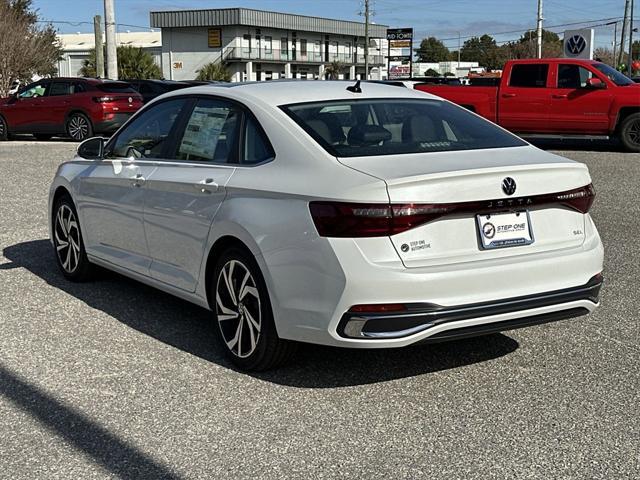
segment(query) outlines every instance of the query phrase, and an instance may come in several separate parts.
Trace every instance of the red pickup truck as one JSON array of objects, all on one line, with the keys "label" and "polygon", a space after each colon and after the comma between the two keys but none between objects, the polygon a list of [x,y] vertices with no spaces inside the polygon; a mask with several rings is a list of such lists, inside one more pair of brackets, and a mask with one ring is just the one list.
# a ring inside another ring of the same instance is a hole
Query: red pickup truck
[{"label": "red pickup truck", "polygon": [[511,131],[523,134],[532,134],[573,136],[578,135],[619,137],[625,147],[632,152],[640,152],[640,85],[607,65],[596,61],[558,58],[538,60],[514,60],[507,62],[498,86],[459,86],[424,84],[416,84],[414,88],[437,95],[465,107]]}]

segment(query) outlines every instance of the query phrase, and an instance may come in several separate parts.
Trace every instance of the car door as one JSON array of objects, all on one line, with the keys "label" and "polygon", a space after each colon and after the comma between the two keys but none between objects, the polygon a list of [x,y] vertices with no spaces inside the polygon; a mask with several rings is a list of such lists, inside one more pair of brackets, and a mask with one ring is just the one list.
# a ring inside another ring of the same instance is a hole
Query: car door
[{"label": "car door", "polygon": [[90,162],[81,176],[77,194],[87,253],[116,265],[149,276],[150,261],[143,220],[147,180],[156,169],[157,160],[166,157],[167,141],[188,101],[184,99],[173,99],[153,106],[138,115],[105,146],[105,157],[102,161]]},{"label": "car door", "polygon": [[49,94],[45,99],[45,105],[48,112],[49,120],[52,129],[54,129],[58,132],[64,132],[65,119],[67,111],[70,109],[72,102],[72,82],[64,80],[54,80],[51,84]]},{"label": "car door", "polygon": [[190,292],[195,290],[207,240],[213,220],[226,195],[226,186],[235,169],[238,156],[238,137],[243,114],[242,108],[229,101],[212,97],[204,97],[197,100],[177,135],[172,160],[160,163],[148,182],[145,212],[145,229],[152,261],[150,271],[153,278]]},{"label": "car door", "polygon": [[559,133],[588,134],[607,134],[609,127],[609,111],[612,100],[610,90],[604,89],[589,87],[588,81],[592,78],[599,78],[606,87],[606,82],[597,74],[589,69],[577,64],[567,63],[559,63],[555,72],[556,81],[550,93],[550,114],[549,123],[552,128]]},{"label": "car door", "polygon": [[549,93],[547,89],[547,83],[549,68],[548,63],[524,63],[513,65],[508,81],[499,89],[498,108],[498,123],[505,128],[517,132],[527,132],[534,133],[550,131],[547,122],[549,115]]},{"label": "car door", "polygon": [[40,130],[46,127],[49,123],[48,113],[44,107],[44,100],[49,92],[50,80],[44,79],[29,85],[16,96],[14,101],[10,102],[6,107],[3,112],[9,125],[10,131],[29,133]]}]

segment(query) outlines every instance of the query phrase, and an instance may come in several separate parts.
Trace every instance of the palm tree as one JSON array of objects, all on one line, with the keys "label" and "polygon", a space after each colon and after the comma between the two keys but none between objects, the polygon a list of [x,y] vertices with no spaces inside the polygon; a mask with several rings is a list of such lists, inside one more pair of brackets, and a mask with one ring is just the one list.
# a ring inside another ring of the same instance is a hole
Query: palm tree
[{"label": "palm tree", "polygon": [[[121,46],[117,48],[118,77],[128,79],[142,79],[161,78],[162,74],[152,55],[141,48],[130,46]],[[94,77],[97,75],[96,70],[96,61],[95,48],[89,52],[89,57],[83,61],[83,65],[80,70],[81,75],[87,77]]]},{"label": "palm tree", "polygon": [[324,70],[325,77],[332,80],[337,80],[340,74],[344,73],[348,67],[342,62],[336,60],[327,65]]},{"label": "palm tree", "polygon": [[205,81],[209,80],[214,81],[221,81],[228,82],[231,80],[232,74],[225,67],[222,63],[218,62],[212,62],[204,65],[203,67],[196,71],[197,75],[196,80]]}]

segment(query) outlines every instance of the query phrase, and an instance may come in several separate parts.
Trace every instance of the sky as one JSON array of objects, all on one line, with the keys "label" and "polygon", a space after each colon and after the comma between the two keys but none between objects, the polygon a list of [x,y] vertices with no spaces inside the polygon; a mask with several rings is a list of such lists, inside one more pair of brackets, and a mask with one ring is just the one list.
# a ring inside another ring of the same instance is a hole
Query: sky
[{"label": "sky", "polygon": [[[414,27],[414,39],[433,36],[444,39],[445,45],[451,49],[457,49],[459,33],[463,41],[470,36],[486,33],[493,34],[500,43],[517,39],[526,30],[535,28],[537,11],[537,0],[371,0],[373,15],[371,21],[393,27]],[[362,21],[363,0],[357,0],[183,0],[115,0],[116,16],[119,31],[149,29],[149,11],[241,7],[357,21]],[[613,22],[623,17],[625,0],[544,0],[544,25],[559,33],[567,29]],[[33,0],[34,7],[38,9],[41,20],[66,23],[53,23],[61,33],[91,32],[93,15],[103,14],[103,0]],[[613,25],[596,27],[596,46],[611,47],[613,39]],[[640,27],[640,4],[634,16],[636,24]],[[579,22],[588,22],[572,26],[561,26]],[[618,37],[621,30],[618,23]]]}]

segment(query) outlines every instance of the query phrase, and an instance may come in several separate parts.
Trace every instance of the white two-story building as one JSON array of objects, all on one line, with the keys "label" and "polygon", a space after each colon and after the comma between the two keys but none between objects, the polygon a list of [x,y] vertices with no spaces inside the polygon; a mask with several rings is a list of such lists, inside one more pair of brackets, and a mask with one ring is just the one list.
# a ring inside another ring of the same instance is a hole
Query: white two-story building
[{"label": "white two-story building", "polygon": [[[249,81],[288,78],[317,79],[325,77],[324,70],[327,65],[338,60],[344,67],[338,78],[347,79],[364,78],[365,68],[364,48],[365,44],[365,23],[241,8],[150,12],[151,28],[160,28],[162,40],[162,67],[164,78],[182,81],[195,78],[199,69],[211,62],[222,62],[232,74],[232,81]],[[369,24],[369,65],[371,78],[381,77],[386,61],[386,25]]]}]

